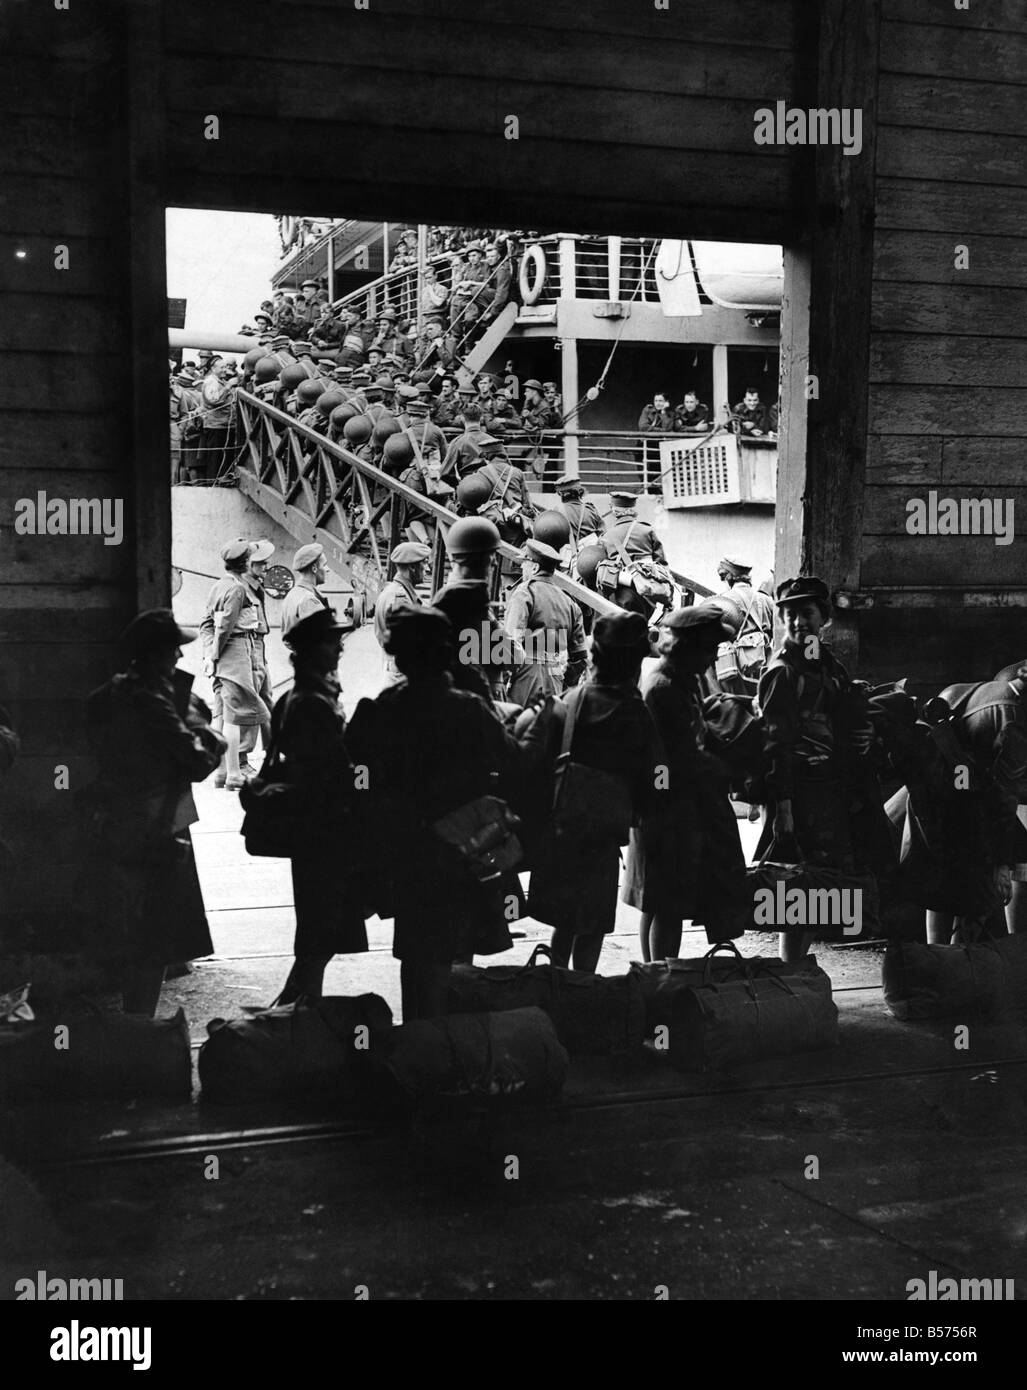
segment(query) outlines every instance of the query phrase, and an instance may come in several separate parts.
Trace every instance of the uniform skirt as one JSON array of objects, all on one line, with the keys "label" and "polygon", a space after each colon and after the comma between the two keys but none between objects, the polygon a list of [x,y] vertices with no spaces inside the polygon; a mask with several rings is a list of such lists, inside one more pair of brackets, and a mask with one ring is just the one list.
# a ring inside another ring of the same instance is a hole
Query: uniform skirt
[{"label": "uniform skirt", "polygon": [[596,842],[554,847],[551,839],[541,843],[533,861],[529,887],[528,910],[532,917],[559,930],[572,932],[576,935],[603,935],[612,933],[615,928],[618,883],[620,870],[620,846],[610,842]]},{"label": "uniform skirt", "polygon": [[639,827],[631,832],[623,900],[636,908],[668,922],[689,919],[705,926],[710,943],[742,936],[751,915],[751,899],[746,880],[745,863],[734,813],[726,797],[712,791],[709,796],[646,816]]},{"label": "uniform skirt", "polygon": [[159,847],[151,864],[120,864],[98,855],[91,858],[82,887],[90,921],[87,944],[88,954],[110,966],[168,965],[211,954],[213,949],[189,834],[187,830]]},{"label": "uniform skirt", "polygon": [[337,869],[322,853],[308,858],[293,858],[291,864],[296,924],[294,956],[326,956],[364,952],[369,950],[362,905],[348,895],[346,882],[341,879]]}]

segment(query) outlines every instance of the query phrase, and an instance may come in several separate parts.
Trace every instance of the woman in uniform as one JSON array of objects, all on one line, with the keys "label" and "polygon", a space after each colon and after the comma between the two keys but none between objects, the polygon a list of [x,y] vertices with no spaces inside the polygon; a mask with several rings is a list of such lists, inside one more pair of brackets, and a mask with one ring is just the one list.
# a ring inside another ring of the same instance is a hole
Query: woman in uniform
[{"label": "woman in uniform", "polygon": [[88,732],[99,763],[99,778],[82,796],[91,851],[84,890],[96,927],[90,953],[110,967],[119,981],[125,1013],[155,1014],[166,966],[210,954],[213,950],[187,827],[199,820],[189,784],[204,780],[219,763],[225,742],[210,727],[210,710],[191,693],[192,677],[176,669],[182,645],[196,639],[197,631],[179,627],[170,610],[158,609],[139,614],[120,639],[128,661],[127,668],[88,697],[86,715]]},{"label": "woman in uniform", "polygon": [[697,606],[672,610],[659,625],[656,650],[661,660],[644,685],[643,697],[663,746],[664,762],[651,804],[631,838],[623,899],[641,911],[641,943],[645,961],[678,957],[684,918],[704,925],[710,944],[742,936],[750,907],[742,850],[734,813],[728,801],[728,774],[721,762],[705,751],[706,727],[703,716],[700,677],[714,659],[723,632],[718,610]]},{"label": "woman in uniform", "polygon": [[[854,759],[863,759],[872,745],[872,727],[865,708],[854,696],[850,677],[820,633],[832,614],[828,588],[821,579],[809,576],[785,580],[777,589],[776,605],[785,629],[784,638],[761,677],[757,699],[763,718],[767,797],[766,816],[756,856],[767,855],[774,844],[807,863],[854,873],[856,857],[852,829]],[[780,932],[781,959],[796,960],[807,953],[813,934],[799,930]]]},{"label": "woman in uniform", "polygon": [[605,935],[614,932],[620,864],[620,843],[617,837],[590,828],[586,814],[554,837],[548,811],[553,799],[553,771],[561,750],[566,720],[574,718],[569,754],[571,761],[617,780],[609,792],[626,811],[625,841],[628,821],[634,821],[652,802],[661,755],[655,726],[637,688],[642,662],[651,652],[646,620],[637,614],[619,613],[600,618],[595,625],[588,680],[555,702],[525,713],[518,722],[517,735],[533,759],[532,784],[544,802],[530,819],[542,829],[532,856],[528,909],[532,917],[555,926],[551,946],[553,964],[591,973],[596,971]]},{"label": "woman in uniform", "polygon": [[391,613],[387,646],[405,680],[384,690],[375,700],[362,700],[354,713],[348,740],[355,761],[366,766],[378,824],[390,850],[389,881],[395,920],[393,953],[401,962],[403,1021],[445,1014],[448,977],[454,960],[475,951],[486,953],[509,946],[503,881],[480,883],[447,851],[433,828],[443,817],[485,796],[506,798],[523,759],[518,745],[479,696],[455,689],[450,673],[453,637],[449,620],[435,608],[400,608]]},{"label": "woman in uniform", "polygon": [[363,816],[351,814],[360,795],[346,740],[346,721],[339,704],[340,688],[336,673],[346,630],[330,609],[320,609],[297,622],[287,634],[295,673],[294,687],[276,703],[272,723],[271,748],[283,758],[290,786],[301,788],[310,822],[308,852],[291,858],[296,924],[293,965],[276,1004],[291,1004],[302,998],[316,1001],[322,997],[324,971],[333,955],[364,952],[368,949],[362,891],[355,872],[347,875],[347,865],[359,865],[358,827],[365,823]]}]

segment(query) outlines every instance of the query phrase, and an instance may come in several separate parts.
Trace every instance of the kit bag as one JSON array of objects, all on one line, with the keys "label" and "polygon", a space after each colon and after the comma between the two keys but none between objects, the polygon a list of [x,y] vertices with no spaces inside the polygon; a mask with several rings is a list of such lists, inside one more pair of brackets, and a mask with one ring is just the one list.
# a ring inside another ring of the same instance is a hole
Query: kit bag
[{"label": "kit bag", "polygon": [[[882,933],[877,879],[872,872],[846,874],[832,867],[802,862],[780,862],[769,859],[777,844],[772,842],[765,857],[746,869],[747,886],[754,902],[748,928],[753,931],[810,930],[818,940],[841,942],[867,939]],[[799,890],[803,899],[791,899],[792,904],[800,903],[807,921],[781,921],[780,903],[787,914],[791,890]],[[841,917],[852,917],[858,903],[861,929],[854,931],[855,922],[844,922]],[[766,922],[764,904],[769,903],[774,921]],[[766,889],[774,896],[768,900],[764,895]]]},{"label": "kit bag", "polygon": [[538,962],[540,957],[551,957],[549,947],[539,944],[524,966],[479,967],[456,964],[451,972],[447,1006],[454,1011],[471,1013],[502,1012],[534,1006],[543,1009],[552,1020],[559,1039],[571,1056],[605,1056],[628,1055],[641,1049],[645,1026],[645,1010],[640,980],[631,974],[609,977],[574,971]]},{"label": "kit bag", "polygon": [[988,1017],[1027,1006],[1027,935],[1011,935],[967,945],[929,945],[919,942],[890,942],[886,949],[882,970],[885,1000],[893,1015],[903,1021],[953,1017]]},{"label": "kit bag", "polygon": [[258,857],[290,858],[310,853],[313,831],[317,824],[316,812],[312,814],[309,792],[291,782],[286,773],[279,749],[280,731],[286,724],[292,692],[286,695],[286,706],[277,731],[272,738],[259,774],[240,787],[239,800],[245,813],[241,830],[248,854]]},{"label": "kit bag", "polygon": [[496,796],[483,796],[458,808],[436,821],[432,827],[436,836],[451,848],[469,874],[480,883],[494,882],[506,871],[515,869],[524,855],[516,832],[521,823],[506,802]]},{"label": "kit bag", "polygon": [[735,638],[719,644],[715,665],[715,674],[718,680],[728,681],[739,677],[746,681],[754,690],[765,667],[771,644],[767,633],[758,625],[747,632],[746,628],[750,625],[758,591],[753,588],[747,605],[744,609],[731,595],[722,595],[730,600],[742,616]]},{"label": "kit bag", "polygon": [[203,1099],[220,1104],[319,1091],[337,1095],[358,1078],[359,1067],[392,1027],[392,1012],[383,998],[371,993],[352,997],[326,997],[315,1004],[297,1004],[268,1010],[239,1020],[213,1019],[207,1026],[209,1037],[200,1050],[198,1064]]},{"label": "kit bag", "polygon": [[[629,973],[639,980],[645,1011],[647,1037],[651,1040],[654,1028],[663,1025],[672,1026],[678,1018],[681,999],[687,991],[701,986],[707,978],[718,984],[745,978],[742,959],[733,949],[730,955],[713,954],[692,958],[675,958],[648,963],[632,962]],[[744,963],[756,980],[773,976],[804,978],[823,993],[831,994],[831,979],[818,964],[815,956],[808,955],[795,961],[785,962],[776,957],[744,957]]]},{"label": "kit bag", "polygon": [[715,952],[734,947],[723,942],[708,953],[703,983],[682,993],[673,1022],[668,1028],[668,1059],[679,1070],[723,1070],[772,1057],[823,1049],[836,1045],[838,1012],[831,995],[816,977],[770,973],[758,977],[736,951],[742,975],[717,981],[711,959]]},{"label": "kit bag", "polygon": [[622,845],[628,843],[632,817],[632,803],[628,787],[622,779],[572,760],[572,748],[575,729],[588,689],[587,684],[574,687],[563,699],[563,725],[560,750],[555,764],[551,818],[551,834],[555,845],[568,842],[593,841]]},{"label": "kit bag", "polygon": [[528,1007],[498,1013],[460,1014],[429,1020],[415,1020],[395,1028],[384,1045],[384,1066],[403,1094],[415,1100],[444,1095],[487,1097],[519,1095],[524,1098],[545,1099],[560,1094],[570,1061],[549,1017],[541,1009]]},{"label": "kit bag", "polygon": [[[0,1027],[0,1094],[5,1100],[38,1098],[95,1099],[141,1097],[186,1100],[191,1096],[192,1074],[189,1029],[183,1009],[169,1019],[154,1019],[141,1016],[99,1012],[53,1016],[33,1022]],[[54,1032],[62,1026],[67,1033]]]}]

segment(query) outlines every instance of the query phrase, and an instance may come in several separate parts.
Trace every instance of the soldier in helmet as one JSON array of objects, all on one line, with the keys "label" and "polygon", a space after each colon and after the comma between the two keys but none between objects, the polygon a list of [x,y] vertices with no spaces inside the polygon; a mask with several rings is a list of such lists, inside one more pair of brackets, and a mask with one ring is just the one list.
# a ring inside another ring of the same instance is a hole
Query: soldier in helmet
[{"label": "soldier in helmet", "polygon": [[451,441],[444,457],[443,466],[443,478],[459,480],[470,473],[478,470],[482,462],[481,440],[485,437],[480,408],[474,404],[466,404],[461,407],[461,413],[464,424],[463,432]]},{"label": "soldier in helmet", "polygon": [[496,510],[501,533],[505,529],[504,524],[523,531],[523,523],[534,517],[537,510],[529,494],[523,471],[514,464],[507,454],[502,439],[487,434],[480,437],[478,444],[484,462],[480,471],[493,485],[491,504]]},{"label": "soldier in helmet", "polygon": [[475,516],[456,521],[450,528],[446,538],[447,552],[452,563],[450,579],[433,597],[432,604],[450,618],[455,634],[455,656],[451,673],[457,686],[478,694],[491,706],[504,699],[507,682],[514,669],[526,663],[523,647],[508,636],[493,618],[490,603],[491,580],[501,539],[497,528],[487,519]]},{"label": "soldier in helmet", "polygon": [[582,616],[577,603],[553,583],[560,557],[553,547],[532,538],[525,542],[521,583],[512,590],[508,600],[504,625],[507,633],[525,648],[527,661],[514,672],[509,693],[512,702],[525,706],[546,695],[557,695],[577,684],[585,668],[586,648]]},{"label": "soldier in helmet", "polygon": [[387,306],[380,315],[377,332],[371,345],[378,348],[384,355],[393,354],[405,362],[412,361],[413,351],[409,335],[401,330],[397,310]]},{"label": "soldier in helmet", "polygon": [[296,327],[295,332],[297,337],[302,338],[312,330],[319,317],[320,311],[320,303],[318,299],[318,281],[311,279],[307,279],[301,284],[302,297],[298,303],[294,306],[293,315]]},{"label": "soldier in helmet", "polygon": [[383,651],[385,676],[388,683],[394,683],[402,679],[393,657],[386,650],[390,615],[400,606],[420,607],[422,602],[416,588],[423,583],[425,567],[430,558],[428,546],[408,541],[397,545],[390,554],[390,561],[395,567],[393,577],[383,588],[375,605],[373,622],[375,635]]}]

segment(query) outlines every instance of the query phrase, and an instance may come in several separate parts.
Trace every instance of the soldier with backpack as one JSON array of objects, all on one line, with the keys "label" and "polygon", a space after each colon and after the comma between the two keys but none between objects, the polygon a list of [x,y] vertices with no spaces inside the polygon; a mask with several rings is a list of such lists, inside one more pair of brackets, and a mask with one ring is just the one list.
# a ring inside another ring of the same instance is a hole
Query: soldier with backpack
[{"label": "soldier with backpack", "polygon": [[706,603],[720,612],[727,639],[720,644],[710,681],[712,689],[727,694],[755,696],[759,681],[772,648],[774,627],[774,605],[770,596],[752,587],[750,564],[724,557],[718,564],[718,577],[729,586],[725,591],[710,598]]}]

